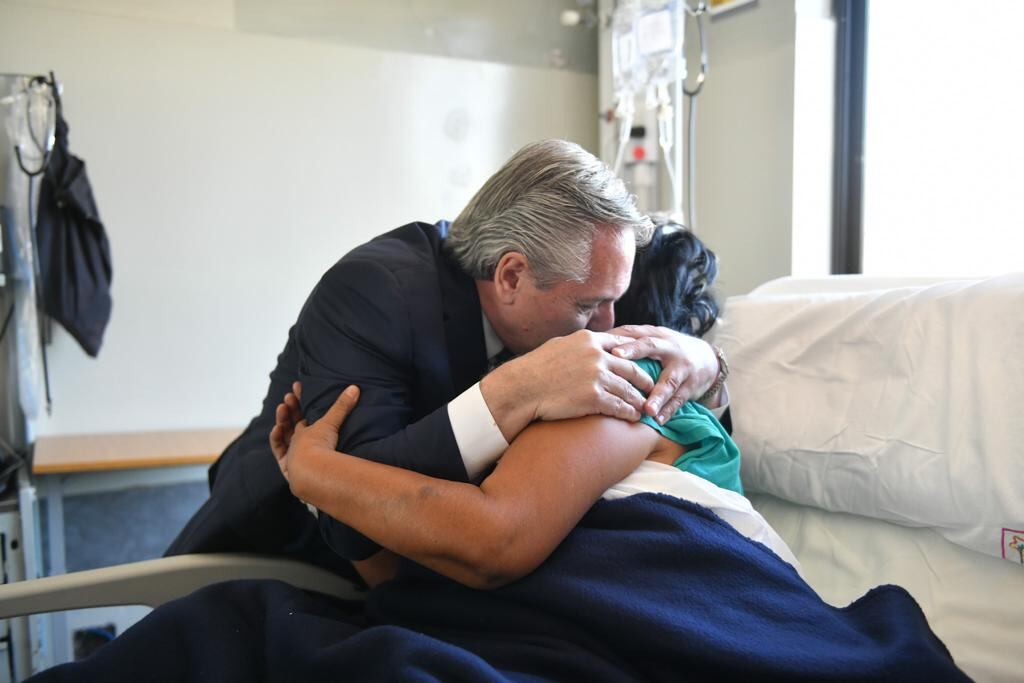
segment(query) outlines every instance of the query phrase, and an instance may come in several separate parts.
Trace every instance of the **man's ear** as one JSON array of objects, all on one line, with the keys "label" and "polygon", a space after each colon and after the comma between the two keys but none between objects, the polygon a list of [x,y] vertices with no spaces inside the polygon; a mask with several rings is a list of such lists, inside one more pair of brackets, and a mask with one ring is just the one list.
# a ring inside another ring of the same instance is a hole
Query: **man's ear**
[{"label": "man's ear", "polygon": [[527,278],[531,277],[529,264],[527,258],[521,252],[506,252],[501,258],[496,266],[493,281],[498,301],[507,304],[511,304],[522,290]]}]

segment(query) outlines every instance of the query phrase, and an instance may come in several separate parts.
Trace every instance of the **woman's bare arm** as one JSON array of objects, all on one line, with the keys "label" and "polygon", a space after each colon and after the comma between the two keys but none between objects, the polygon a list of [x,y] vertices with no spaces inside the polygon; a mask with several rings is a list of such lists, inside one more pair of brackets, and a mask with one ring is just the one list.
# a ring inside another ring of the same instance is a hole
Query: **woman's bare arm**
[{"label": "woman's bare arm", "polygon": [[387,548],[462,583],[479,588],[494,588],[526,575],[544,561],[607,488],[624,478],[660,445],[661,437],[647,425],[598,416],[532,425],[517,437],[493,472],[479,487],[430,477],[335,452],[339,426],[357,401],[357,393],[346,392],[323,419],[310,427],[298,426],[282,464],[294,494]]}]

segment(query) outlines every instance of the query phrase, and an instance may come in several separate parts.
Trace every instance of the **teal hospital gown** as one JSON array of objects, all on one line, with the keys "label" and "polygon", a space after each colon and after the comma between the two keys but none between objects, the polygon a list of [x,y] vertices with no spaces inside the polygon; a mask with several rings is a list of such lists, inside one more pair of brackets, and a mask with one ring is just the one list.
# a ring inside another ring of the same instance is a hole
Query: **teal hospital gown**
[{"label": "teal hospital gown", "polygon": [[[640,420],[649,425],[666,437],[686,447],[686,451],[673,463],[676,468],[693,474],[726,489],[744,494],[740,478],[740,454],[737,446],[719,422],[707,408],[692,401],[683,405],[664,425],[660,425],[650,416],[644,415]],[[661,373],[661,364],[655,360],[643,359],[635,362],[656,381]]]}]

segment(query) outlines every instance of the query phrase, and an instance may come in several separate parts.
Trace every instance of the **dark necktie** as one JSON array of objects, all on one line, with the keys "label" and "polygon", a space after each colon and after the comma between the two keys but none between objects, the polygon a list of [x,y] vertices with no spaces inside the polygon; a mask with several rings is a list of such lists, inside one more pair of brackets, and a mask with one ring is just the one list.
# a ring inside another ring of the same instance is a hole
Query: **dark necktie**
[{"label": "dark necktie", "polygon": [[488,364],[487,373],[491,372],[504,363],[516,356],[507,347],[504,348],[498,353],[488,359]]}]

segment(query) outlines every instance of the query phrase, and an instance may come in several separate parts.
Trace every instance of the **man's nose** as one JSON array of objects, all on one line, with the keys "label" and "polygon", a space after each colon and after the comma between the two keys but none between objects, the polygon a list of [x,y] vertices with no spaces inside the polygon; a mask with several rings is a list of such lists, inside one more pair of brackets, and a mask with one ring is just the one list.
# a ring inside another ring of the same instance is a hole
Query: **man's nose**
[{"label": "man's nose", "polygon": [[609,330],[614,327],[615,318],[614,313],[614,308],[613,303],[609,302],[599,306],[588,322],[587,329],[593,331],[603,332]]}]

